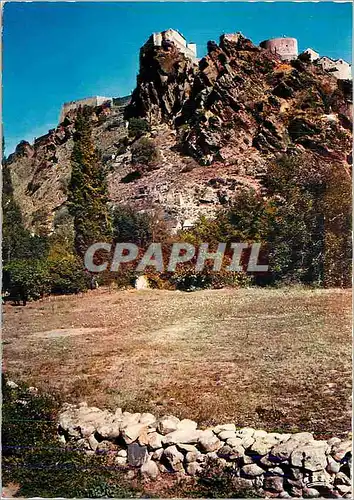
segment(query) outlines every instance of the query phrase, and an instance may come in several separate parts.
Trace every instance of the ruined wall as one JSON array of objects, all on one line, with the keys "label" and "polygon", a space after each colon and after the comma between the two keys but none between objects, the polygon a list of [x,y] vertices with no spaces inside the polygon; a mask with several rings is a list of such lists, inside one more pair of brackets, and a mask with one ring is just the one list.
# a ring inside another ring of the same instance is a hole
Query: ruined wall
[{"label": "ruined wall", "polygon": [[325,70],[329,71],[338,79],[352,79],[351,72],[351,65],[345,61],[341,59],[337,60],[333,60],[325,56],[318,58],[317,63]]},{"label": "ruined wall", "polygon": [[278,55],[281,59],[290,61],[288,60],[296,59],[298,55],[298,44],[297,39],[293,38],[288,38],[282,37],[284,38],[276,38],[264,41],[259,45],[263,48],[265,48],[273,53]]},{"label": "ruined wall", "polygon": [[89,97],[82,99],[68,102],[63,104],[60,115],[59,123],[62,123],[67,113],[72,110],[76,109],[80,106],[85,106],[85,105],[94,107],[99,106],[107,102],[112,103],[113,99],[110,97],[96,96],[92,96],[94,97]]},{"label": "ruined wall", "polygon": [[95,408],[89,408],[85,402],[77,406],[68,404],[64,405],[60,414],[58,430],[59,438],[64,445],[82,449],[89,453],[109,454],[117,466],[137,469],[144,478],[157,479],[161,473],[177,473],[180,477],[197,475],[211,458],[223,467],[230,466],[234,469],[235,476],[246,490],[254,490],[257,496],[278,497],[340,497],[351,498],[351,441],[334,437],[328,440],[315,440],[310,432],[301,432],[293,434],[285,434],[247,428],[236,428],[234,423],[220,425],[207,429],[198,429],[197,423],[188,419],[181,420],[173,416],[158,418],[149,413],[134,413],[124,412],[119,408],[113,413]]},{"label": "ruined wall", "polygon": [[188,43],[181,33],[176,30],[172,29],[167,30],[162,32],[153,33],[145,45],[152,45],[156,47],[161,47],[164,41],[171,42],[176,46],[178,50],[192,60],[196,59],[197,53],[197,47],[195,43]]}]

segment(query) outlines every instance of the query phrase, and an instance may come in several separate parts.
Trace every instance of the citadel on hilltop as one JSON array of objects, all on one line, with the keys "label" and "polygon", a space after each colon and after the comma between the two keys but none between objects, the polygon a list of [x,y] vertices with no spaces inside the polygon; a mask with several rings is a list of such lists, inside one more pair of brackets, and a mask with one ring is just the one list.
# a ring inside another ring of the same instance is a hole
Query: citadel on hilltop
[{"label": "citadel on hilltop", "polygon": [[[187,58],[194,63],[198,63],[197,52],[197,47],[195,43],[187,42],[183,35],[177,30],[171,29],[153,33],[142,47],[140,51],[140,60],[146,49],[157,47],[167,48],[173,45]],[[351,65],[342,59],[332,59],[326,56],[322,56],[311,48],[307,48],[301,55],[307,55],[310,61],[322,67],[322,69],[330,73],[336,78],[340,80],[348,80],[352,78],[351,73]],[[281,60],[290,61],[295,59],[299,56],[298,49],[298,42],[296,38],[286,37],[281,37],[261,41],[260,47],[269,51],[278,56]],[[64,103],[61,110],[59,122],[61,123],[68,112],[81,106],[99,106],[106,103],[109,105],[113,104],[113,97],[94,96],[66,103]],[[241,36],[241,32],[225,35],[228,39],[236,41]]]}]

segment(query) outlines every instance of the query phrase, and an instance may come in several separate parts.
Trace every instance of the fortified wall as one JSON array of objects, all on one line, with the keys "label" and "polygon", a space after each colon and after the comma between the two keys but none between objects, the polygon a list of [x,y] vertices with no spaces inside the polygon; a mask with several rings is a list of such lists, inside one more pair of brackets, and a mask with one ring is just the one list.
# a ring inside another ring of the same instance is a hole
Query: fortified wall
[{"label": "fortified wall", "polygon": [[89,106],[96,107],[101,105],[105,103],[113,103],[113,97],[93,96],[94,97],[89,97],[82,99],[68,102],[63,104],[61,110],[59,119],[59,123],[63,123],[62,122],[69,111],[77,109],[81,106]]},{"label": "fortified wall", "polygon": [[312,498],[323,496],[328,498],[339,497],[351,498],[351,440],[334,437],[328,440],[316,440],[310,432],[303,432],[291,434],[269,432],[246,427],[238,429],[234,423],[219,425],[205,429],[198,429],[197,423],[188,419],[181,420],[173,415],[158,418],[150,413],[134,413],[124,412],[119,408],[113,413],[81,403],[77,406],[70,404],[64,405],[60,413],[58,431],[60,440],[64,446],[80,448],[90,454],[107,454],[116,465],[130,471],[134,468],[144,479],[155,480],[163,473],[178,474],[179,478],[198,475],[211,459],[221,467],[231,467],[240,487],[254,491],[258,497],[276,497],[287,498],[291,497]]},{"label": "fortified wall", "polygon": [[[351,65],[342,59],[332,59],[326,56],[320,56],[320,54],[311,48],[307,48],[303,53],[308,55],[311,61],[321,66],[325,70],[329,72],[338,79],[351,79]],[[283,37],[281,38],[277,38],[261,41],[260,47],[264,48],[277,55],[284,61],[290,61],[296,59],[298,56],[298,43],[296,38]]]},{"label": "fortified wall", "polygon": [[172,29],[168,29],[168,30],[160,32],[153,33],[144,45],[141,50],[149,46],[154,47],[167,47],[171,44],[175,45],[179,51],[192,61],[197,61],[197,47],[195,43],[188,43],[184,37],[179,31]]}]

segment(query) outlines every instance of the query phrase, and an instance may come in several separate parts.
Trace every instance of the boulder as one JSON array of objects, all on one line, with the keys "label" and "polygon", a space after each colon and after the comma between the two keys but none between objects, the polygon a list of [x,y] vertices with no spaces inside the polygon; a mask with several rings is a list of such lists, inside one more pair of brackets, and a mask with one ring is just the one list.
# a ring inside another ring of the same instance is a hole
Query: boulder
[{"label": "boulder", "polygon": [[225,441],[232,438],[236,438],[236,433],[233,431],[222,431],[218,434],[218,438],[221,440]]},{"label": "boulder", "polygon": [[329,456],[328,455],[327,460],[328,463],[326,469],[330,474],[335,474],[339,472],[341,467],[340,463],[336,461],[333,457]]},{"label": "boulder", "polygon": [[160,448],[156,450],[152,453],[152,459],[158,461],[160,460],[163,454],[164,450],[163,448]]},{"label": "boulder", "polygon": [[309,442],[313,441],[313,434],[305,432],[301,433],[294,434],[286,441],[275,445],[272,449],[269,455],[270,460],[277,461],[281,461],[288,460],[293,451],[301,444],[305,444]]},{"label": "boulder", "polygon": [[249,449],[251,453],[261,456],[265,455],[270,451],[273,446],[279,442],[278,438],[270,435],[269,433],[268,435],[262,436],[255,436],[255,440],[254,442]]},{"label": "boulder", "polygon": [[96,451],[97,447],[99,443],[98,442],[94,436],[95,435],[90,435],[88,439],[88,442],[90,446],[91,450]]},{"label": "boulder", "polygon": [[139,435],[141,435],[141,434],[145,428],[146,429],[145,425],[143,424],[135,423],[137,424],[132,424],[124,428],[123,428],[121,433],[123,438],[126,443],[126,444],[130,444],[138,439]]},{"label": "boulder", "polygon": [[186,430],[190,429],[194,430],[197,429],[198,424],[194,421],[189,419],[182,419],[177,425],[177,430]]},{"label": "boulder", "polygon": [[124,412],[121,418],[121,422],[120,427],[122,429],[139,423],[141,415],[140,413],[136,413],[132,414],[128,412]]},{"label": "boulder", "polygon": [[337,443],[333,445],[331,450],[331,454],[335,460],[340,461],[344,458],[346,454],[352,450],[352,442],[348,440],[344,440],[339,443]]},{"label": "boulder", "polygon": [[323,441],[315,442],[307,445],[303,445],[295,449],[291,454],[291,464],[296,467],[303,467],[310,471],[317,471],[323,469],[327,466],[327,461],[325,451],[327,447],[327,443]]},{"label": "boulder", "polygon": [[126,466],[127,464],[127,459],[126,457],[118,456],[114,459],[115,464],[121,466]]},{"label": "boulder", "polygon": [[121,422],[119,421],[114,421],[114,422],[100,426],[97,428],[97,432],[105,439],[115,439],[119,437],[120,435],[120,428]]},{"label": "boulder", "polygon": [[232,447],[242,446],[243,439],[237,437],[233,437],[226,440],[226,444]]},{"label": "boulder", "polygon": [[254,477],[259,476],[265,473],[265,470],[260,467],[256,464],[253,463],[253,464],[244,465],[241,470],[243,474],[249,477]]},{"label": "boulder", "polygon": [[203,452],[211,452],[216,451],[221,448],[222,444],[222,443],[211,430],[205,430],[207,431],[202,431],[198,441],[198,444]]},{"label": "boulder", "polygon": [[272,491],[279,492],[283,491],[283,478],[279,476],[266,476],[264,479],[263,485],[263,489]]},{"label": "boulder", "polygon": [[139,467],[143,465],[147,459],[148,457],[148,451],[146,446],[142,446],[137,443],[132,443],[127,445],[127,452],[128,464],[134,467]]},{"label": "boulder", "polygon": [[319,491],[314,488],[312,488],[304,487],[302,491],[304,499],[305,498],[318,498],[320,495]]},{"label": "boulder", "polygon": [[177,448],[183,452],[195,452],[200,453],[196,447],[197,446],[195,446],[191,444],[178,443],[177,446]]},{"label": "boulder", "polygon": [[201,469],[201,467],[199,463],[195,462],[191,462],[187,464],[186,471],[188,475],[195,476]]},{"label": "boulder", "polygon": [[180,421],[177,417],[171,416],[165,416],[167,417],[162,417],[158,422],[157,428],[159,433],[163,435],[166,435],[177,430]]},{"label": "boulder", "polygon": [[143,424],[149,427],[150,427],[156,424],[156,418],[153,414],[149,413],[143,413],[140,418],[139,421],[139,423]]},{"label": "boulder", "polygon": [[199,439],[200,435],[202,431],[191,429],[183,429],[181,430],[177,430],[166,435],[162,438],[162,442],[167,445],[172,445],[182,443],[186,444],[190,444],[197,443]]},{"label": "boulder", "polygon": [[157,432],[152,432],[147,435],[147,444],[149,448],[149,449],[154,450],[158,449],[162,447],[162,440],[163,436]]},{"label": "boulder", "polygon": [[159,475],[159,469],[156,463],[152,460],[148,460],[142,464],[140,471],[143,478],[145,478],[155,480]]},{"label": "boulder", "polygon": [[184,455],[179,451],[178,450],[176,446],[169,446],[169,447],[165,449],[163,454],[172,470],[176,472],[180,471],[184,471],[183,466]]},{"label": "boulder", "polygon": [[187,452],[186,457],[185,455],[185,460],[187,463],[196,462],[201,454],[198,450],[194,451],[191,451]]},{"label": "boulder", "polygon": [[219,425],[215,427],[212,429],[214,433],[218,434],[223,431],[231,431],[235,432],[236,431],[236,427],[234,423],[233,425],[232,423],[230,424],[225,424]]}]

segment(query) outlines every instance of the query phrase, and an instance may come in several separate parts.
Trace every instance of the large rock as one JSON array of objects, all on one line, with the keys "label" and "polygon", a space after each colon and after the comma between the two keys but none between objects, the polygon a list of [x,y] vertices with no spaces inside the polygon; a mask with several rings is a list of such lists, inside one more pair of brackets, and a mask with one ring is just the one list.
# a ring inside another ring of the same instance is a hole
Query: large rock
[{"label": "large rock", "polygon": [[196,462],[191,462],[187,464],[186,471],[188,475],[194,476],[198,474],[198,472],[200,472],[202,468],[200,464]]},{"label": "large rock", "polygon": [[232,447],[227,445],[225,445],[220,449],[219,449],[217,453],[219,457],[228,460],[232,461],[237,460],[244,457],[245,451],[243,447],[241,446],[236,447]]},{"label": "large rock", "polygon": [[213,428],[213,432],[217,434],[224,431],[231,431],[236,432],[236,428],[235,424],[231,424],[222,424],[217,426]]},{"label": "large rock", "polygon": [[152,460],[147,460],[141,467],[140,471],[142,476],[145,478],[156,480],[159,475],[159,469],[156,463]]},{"label": "large rock", "polygon": [[189,419],[182,419],[177,425],[177,430],[193,430],[197,429],[198,424],[194,421]]},{"label": "large rock", "polygon": [[163,436],[160,434],[156,432],[152,432],[147,435],[147,442],[149,449],[154,450],[158,449],[162,447],[162,442]]},{"label": "large rock", "polygon": [[288,460],[293,451],[302,444],[306,444],[313,441],[313,434],[305,432],[303,433],[298,433],[291,436],[291,438],[284,442],[275,445],[272,449],[269,455],[270,460],[281,461]]},{"label": "large rock", "polygon": [[236,438],[236,433],[233,431],[222,431],[218,434],[218,438],[221,440],[225,441],[232,438]]},{"label": "large rock", "polygon": [[180,443],[191,444],[198,442],[202,431],[198,430],[190,429],[177,430],[166,435],[162,438],[162,442],[166,445],[172,445]]},{"label": "large rock", "polygon": [[321,442],[321,441],[318,442],[314,441],[313,443],[306,445],[301,445],[291,453],[291,464],[296,467],[303,467],[310,471],[317,471],[325,468],[327,464],[327,460],[325,452],[328,446],[325,441]]},{"label": "large rock", "polygon": [[335,460],[340,461],[344,458],[346,454],[352,450],[352,442],[348,440],[344,440],[339,443],[335,443],[332,447],[331,454]]},{"label": "large rock", "polygon": [[283,478],[279,476],[266,476],[264,479],[263,487],[265,490],[276,491],[274,492],[279,492],[283,491]]},{"label": "large rock", "polygon": [[183,466],[184,456],[180,451],[179,452],[176,446],[170,446],[164,450],[164,454],[163,454],[167,461],[171,469],[176,472],[182,471],[184,470]]},{"label": "large rock", "polygon": [[149,413],[144,413],[140,415],[139,423],[143,424],[149,427],[154,427],[157,421],[156,417],[153,414]]},{"label": "large rock", "polygon": [[273,446],[279,442],[279,438],[278,437],[267,434],[268,435],[256,437],[254,443],[252,444],[250,448],[250,452],[257,455],[262,456],[266,455],[271,449]]},{"label": "large rock", "polygon": [[126,427],[122,429],[122,436],[126,444],[130,444],[137,440],[139,436],[144,431],[142,430],[146,430],[146,426],[143,424],[136,423],[138,424],[133,424]]},{"label": "large rock", "polygon": [[121,429],[134,425],[139,423],[141,416],[141,414],[140,413],[136,413],[132,414],[128,412],[124,412],[122,416],[121,417],[121,423],[120,425]]},{"label": "large rock", "polygon": [[166,416],[161,418],[158,422],[157,428],[160,434],[165,435],[169,434],[177,429],[180,422],[180,421],[177,417],[171,416]]},{"label": "large rock", "polygon": [[105,439],[115,439],[119,437],[120,435],[120,431],[121,421],[118,420],[111,423],[100,426],[97,428],[97,432]]},{"label": "large rock", "polygon": [[241,470],[243,474],[249,477],[254,477],[259,476],[265,473],[265,470],[260,467],[256,464],[250,464],[248,465],[244,465]]},{"label": "large rock", "polygon": [[137,443],[131,443],[133,444],[128,444],[127,449],[128,464],[134,467],[139,467],[143,465],[148,458],[148,451],[146,446],[142,446]]},{"label": "large rock", "polygon": [[210,452],[217,451],[222,445],[222,443],[211,430],[205,430],[207,431],[202,431],[198,441],[199,447],[205,452]]},{"label": "large rock", "polygon": [[58,419],[59,427],[70,436],[75,437],[87,437],[95,432],[99,428],[108,424],[111,424],[114,420],[114,415],[107,411],[100,410],[99,408],[83,406],[65,405],[59,414]]}]

